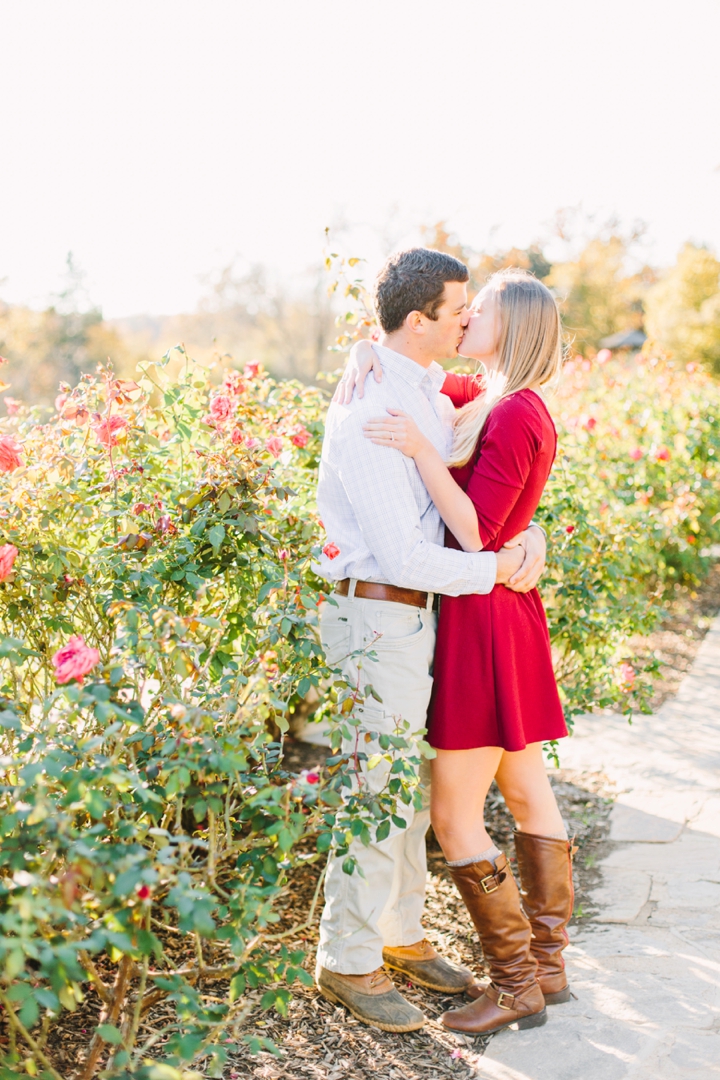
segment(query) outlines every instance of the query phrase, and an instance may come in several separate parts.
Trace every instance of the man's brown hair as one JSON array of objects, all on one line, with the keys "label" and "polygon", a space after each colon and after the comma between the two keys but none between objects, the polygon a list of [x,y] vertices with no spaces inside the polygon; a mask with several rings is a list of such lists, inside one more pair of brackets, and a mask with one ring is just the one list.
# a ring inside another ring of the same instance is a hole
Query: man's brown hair
[{"label": "man's brown hair", "polygon": [[377,318],[384,332],[389,334],[399,329],[410,312],[419,311],[431,320],[436,321],[438,317],[438,310],[443,300],[445,282],[451,281],[463,283],[469,280],[469,274],[465,265],[453,256],[431,249],[418,247],[396,253],[388,258],[376,280],[374,290],[374,301]]}]

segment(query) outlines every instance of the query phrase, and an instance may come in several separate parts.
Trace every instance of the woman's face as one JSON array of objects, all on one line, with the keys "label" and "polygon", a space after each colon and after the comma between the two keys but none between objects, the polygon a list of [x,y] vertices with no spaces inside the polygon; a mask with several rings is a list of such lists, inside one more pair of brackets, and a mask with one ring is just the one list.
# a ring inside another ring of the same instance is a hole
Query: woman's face
[{"label": "woman's face", "polygon": [[494,369],[497,362],[496,351],[500,328],[499,314],[494,291],[487,285],[475,298],[471,306],[468,324],[458,350],[461,356],[482,361],[489,369]]}]

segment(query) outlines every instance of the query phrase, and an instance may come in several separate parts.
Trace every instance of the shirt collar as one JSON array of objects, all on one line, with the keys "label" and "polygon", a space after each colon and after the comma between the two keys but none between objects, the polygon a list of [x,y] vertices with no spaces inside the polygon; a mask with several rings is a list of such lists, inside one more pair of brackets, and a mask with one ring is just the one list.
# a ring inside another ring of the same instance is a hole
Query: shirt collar
[{"label": "shirt collar", "polygon": [[444,382],[446,374],[443,368],[437,363],[433,361],[428,368],[424,368],[408,357],[385,346],[374,343],[373,347],[380,359],[383,366],[396,373],[414,388],[418,390],[426,379],[432,389],[439,392]]}]

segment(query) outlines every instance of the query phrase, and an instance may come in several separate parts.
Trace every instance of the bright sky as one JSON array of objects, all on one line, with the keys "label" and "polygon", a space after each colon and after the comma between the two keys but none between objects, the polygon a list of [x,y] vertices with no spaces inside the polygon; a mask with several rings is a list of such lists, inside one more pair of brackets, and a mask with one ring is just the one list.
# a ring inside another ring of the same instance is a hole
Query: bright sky
[{"label": "bright sky", "polygon": [[648,222],[652,258],[669,262],[686,238],[720,247],[720,63],[720,4],[715,0],[443,0],[110,0],[0,0],[2,135],[0,254],[0,298],[42,304],[58,286],[68,250],[87,273],[91,295],[107,315],[192,310],[203,288],[199,278],[238,255],[296,275],[320,257],[325,225],[346,222],[349,252],[377,259],[385,248],[416,240],[418,226],[444,217],[468,244],[526,244],[545,232],[558,207],[581,204],[588,213]]}]

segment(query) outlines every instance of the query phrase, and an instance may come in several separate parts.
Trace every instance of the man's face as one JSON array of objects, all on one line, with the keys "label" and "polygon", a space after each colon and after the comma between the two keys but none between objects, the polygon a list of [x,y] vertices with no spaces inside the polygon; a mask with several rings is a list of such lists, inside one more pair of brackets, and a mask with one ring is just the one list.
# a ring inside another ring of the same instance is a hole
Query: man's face
[{"label": "man's face", "polygon": [[445,282],[443,301],[437,311],[437,320],[432,320],[425,317],[423,321],[425,332],[423,347],[423,353],[430,358],[438,361],[458,356],[458,347],[463,337],[469,316],[467,305],[467,284],[462,282]]}]

